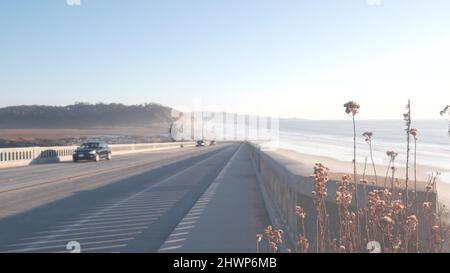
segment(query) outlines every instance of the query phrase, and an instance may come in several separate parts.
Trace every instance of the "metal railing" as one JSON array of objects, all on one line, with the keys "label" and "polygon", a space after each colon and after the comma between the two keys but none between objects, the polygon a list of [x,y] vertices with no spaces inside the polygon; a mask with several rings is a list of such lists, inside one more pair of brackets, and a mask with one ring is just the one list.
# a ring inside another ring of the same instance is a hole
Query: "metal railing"
[{"label": "metal railing", "polygon": [[[37,147],[15,148],[0,148],[0,168],[4,168],[18,166],[23,166],[41,163],[53,163],[73,160],[72,159],[72,154],[78,146],[55,146],[51,147]],[[134,153],[146,151],[165,149],[194,146],[194,142],[168,142],[166,143],[149,143],[127,144],[117,144],[109,145],[113,155],[117,155],[130,153]]]}]

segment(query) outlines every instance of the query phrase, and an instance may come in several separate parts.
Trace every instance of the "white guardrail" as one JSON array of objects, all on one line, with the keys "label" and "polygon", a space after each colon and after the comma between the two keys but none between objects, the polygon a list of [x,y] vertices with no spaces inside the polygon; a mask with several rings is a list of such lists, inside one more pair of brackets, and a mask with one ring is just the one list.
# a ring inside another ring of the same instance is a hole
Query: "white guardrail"
[{"label": "white guardrail", "polygon": [[[4,148],[0,149],[0,169],[12,167],[43,163],[53,163],[67,161],[71,161],[73,152],[78,146],[54,146],[52,147],[37,147],[15,148]],[[196,144],[193,142],[167,142],[165,143],[152,143],[130,144],[115,144],[109,145],[113,156],[116,155],[166,149],[171,149],[183,147],[191,147]]]}]

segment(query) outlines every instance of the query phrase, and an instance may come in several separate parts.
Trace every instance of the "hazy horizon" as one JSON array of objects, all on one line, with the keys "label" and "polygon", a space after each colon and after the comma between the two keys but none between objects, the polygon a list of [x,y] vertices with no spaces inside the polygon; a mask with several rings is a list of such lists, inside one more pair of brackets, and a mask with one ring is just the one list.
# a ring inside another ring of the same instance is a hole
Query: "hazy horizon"
[{"label": "hazy horizon", "polygon": [[[0,109],[9,107],[32,106],[42,106],[59,107],[63,107],[80,103],[92,105],[104,103],[102,104],[108,104],[110,103],[98,102],[75,102],[70,104],[51,105],[41,104],[30,104],[12,105],[8,105],[4,106],[0,105]],[[284,117],[270,116],[273,118],[277,118],[285,120],[294,120],[317,121],[348,121],[348,117],[345,118],[327,119],[301,118],[297,117]],[[128,106],[143,105],[147,103],[152,104],[156,104],[160,105],[164,107],[168,107],[178,111],[179,109],[174,108],[169,105],[164,105],[157,102],[145,102],[133,104],[129,104],[118,102],[110,102],[113,104],[122,104]],[[364,118],[362,119],[357,119],[357,123],[359,121],[402,121],[404,120],[401,118],[387,118],[383,119],[375,118]],[[413,121],[436,121],[446,119],[447,115],[439,118],[414,118]],[[229,114],[248,115],[255,115],[251,113],[235,112],[225,112]],[[221,113],[224,111],[217,111],[213,113]],[[196,112],[202,112],[200,111],[193,111]]]}]

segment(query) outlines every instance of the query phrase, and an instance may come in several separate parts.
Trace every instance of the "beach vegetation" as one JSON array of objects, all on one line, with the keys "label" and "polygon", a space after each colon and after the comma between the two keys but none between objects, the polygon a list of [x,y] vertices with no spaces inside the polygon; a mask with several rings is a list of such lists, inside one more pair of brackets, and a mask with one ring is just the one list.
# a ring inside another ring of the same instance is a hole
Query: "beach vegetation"
[{"label": "beach vegetation", "polygon": [[[414,184],[413,195],[409,199],[409,154],[407,156],[405,177],[396,178],[396,160],[398,153],[392,150],[385,152],[389,160],[384,180],[384,185],[379,184],[372,152],[372,141],[373,133],[368,131],[362,134],[369,145],[370,156],[374,173],[375,184],[370,185],[368,179],[362,178],[356,184],[356,136],[355,115],[359,112],[360,106],[352,101],[345,103],[346,111],[352,118],[354,146],[353,163],[353,176],[349,174],[344,174],[339,181],[329,181],[329,168],[321,163],[315,163],[311,179],[313,187],[312,194],[313,209],[307,215],[307,210],[300,206],[295,206],[294,211],[297,218],[298,232],[296,239],[296,247],[286,252],[296,251],[301,253],[312,252],[353,253],[370,252],[399,253],[427,253],[444,252],[449,241],[450,229],[442,219],[445,213],[445,206],[438,203],[436,186],[440,172],[431,172],[422,189],[418,189],[417,172],[417,152],[418,130],[412,127],[410,102],[408,102],[404,116],[407,134],[406,145],[407,155],[410,152],[410,141],[412,137],[414,148],[414,158],[413,162]],[[265,232],[270,252],[279,252],[284,233],[269,226]],[[335,209],[326,211],[331,200],[327,199],[329,188],[333,182],[336,186],[336,192],[334,198]],[[338,227],[330,226],[330,213],[336,213],[332,216],[337,218]],[[307,228],[314,228],[316,237],[311,240],[307,235]],[[315,225],[305,225],[308,216],[315,220]],[[261,242],[262,236],[257,236],[257,244]],[[362,204],[357,203],[358,194],[361,198]],[[332,236],[330,231],[338,229]],[[357,186],[363,190],[357,192]],[[386,184],[389,178],[391,184]]]}]

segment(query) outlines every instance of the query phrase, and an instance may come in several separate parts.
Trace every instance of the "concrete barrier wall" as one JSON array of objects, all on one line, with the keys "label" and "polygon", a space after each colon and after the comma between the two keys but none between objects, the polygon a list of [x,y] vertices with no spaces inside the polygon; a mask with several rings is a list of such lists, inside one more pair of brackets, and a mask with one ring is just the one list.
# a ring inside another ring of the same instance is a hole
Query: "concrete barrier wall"
[{"label": "concrete barrier wall", "polygon": [[[53,147],[38,147],[16,148],[10,148],[0,149],[0,169],[5,168],[19,166],[23,166],[42,163],[54,163],[66,161],[71,161],[73,152],[78,146],[55,146]],[[165,143],[152,143],[130,144],[117,144],[109,145],[113,155],[118,155],[141,152],[165,149],[171,149],[183,147],[190,147],[196,144],[193,142],[169,142]]]},{"label": "concrete barrier wall", "polygon": [[[295,242],[300,232],[300,228],[299,221],[295,214],[295,206],[299,205],[306,211],[307,215],[305,220],[306,234],[310,242],[310,248],[313,252],[316,247],[316,214],[312,196],[313,186],[313,180],[309,177],[313,172],[313,166],[306,166],[298,162],[279,154],[276,150],[272,151],[262,151],[258,144],[248,143],[250,147],[250,154],[259,175],[261,186],[268,196],[270,200],[268,205],[274,207],[270,209],[277,215],[269,218],[278,218],[282,229],[284,230],[291,248],[298,250]],[[330,238],[337,238],[339,233],[339,227],[338,208],[336,204],[335,199],[337,188],[337,181],[330,180],[327,184],[327,193],[326,208],[329,215]],[[368,185],[366,189],[360,184],[357,191],[359,208],[366,204],[367,192],[372,191],[376,187]],[[425,192],[418,192],[418,198],[419,204],[425,201]],[[436,203],[436,194],[431,193],[427,196],[429,201]],[[419,210],[419,217],[421,217],[423,212],[421,208]],[[355,198],[353,198],[353,207],[355,207]]]}]

